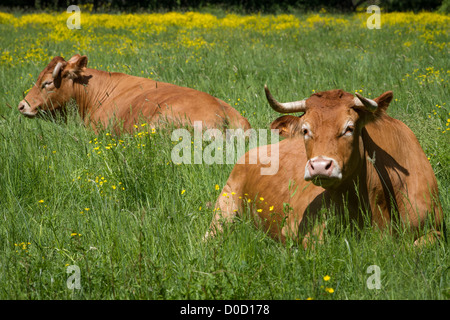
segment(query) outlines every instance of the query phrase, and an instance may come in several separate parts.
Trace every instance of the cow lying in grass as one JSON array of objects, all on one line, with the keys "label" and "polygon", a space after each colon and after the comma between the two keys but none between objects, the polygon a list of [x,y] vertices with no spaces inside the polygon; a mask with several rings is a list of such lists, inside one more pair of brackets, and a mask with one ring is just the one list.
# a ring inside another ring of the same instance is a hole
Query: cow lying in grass
[{"label": "cow lying in grass", "polygon": [[[274,110],[281,113],[304,112],[301,116],[284,115],[272,122],[271,128],[280,130],[280,134],[287,137],[276,145],[261,146],[248,152],[234,167],[216,203],[216,212],[206,237],[213,236],[222,230],[223,223],[231,222],[236,215],[246,211],[274,238],[284,241],[289,237],[303,241],[305,247],[312,236],[321,240],[324,227],[322,223],[311,230],[308,225],[324,212],[319,209],[331,204],[341,216],[347,209],[349,219],[359,226],[363,226],[364,214],[368,214],[371,224],[385,230],[395,230],[392,225],[399,225],[408,228],[414,236],[415,244],[441,237],[444,230],[443,212],[440,205],[436,178],[428,160],[413,132],[403,123],[387,115],[386,111],[393,96],[392,92],[386,92],[373,100],[339,90],[335,90],[316,93],[306,100],[284,103],[275,100],[266,86],[266,98]],[[257,164],[251,164],[249,159],[260,154],[269,154],[278,149],[278,172],[272,176],[260,174],[260,168],[266,166],[266,159],[259,158]],[[266,151],[258,152],[262,147]]]},{"label": "cow lying in grass", "polygon": [[105,128],[112,124],[115,130],[131,131],[136,123],[142,120],[156,125],[160,121],[170,122],[178,126],[190,125],[201,120],[203,127],[223,129],[228,128],[241,128],[245,130],[250,128],[250,124],[239,112],[223,101],[208,94],[193,89],[120,73],[108,72],[87,68],[87,57],[77,54],[67,61],[60,57],[55,57],[40,74],[35,84],[18,106],[19,112],[28,117],[35,117],[41,110],[51,114],[61,109],[72,99],[76,101],[79,113],[86,123],[95,128],[99,125]]}]

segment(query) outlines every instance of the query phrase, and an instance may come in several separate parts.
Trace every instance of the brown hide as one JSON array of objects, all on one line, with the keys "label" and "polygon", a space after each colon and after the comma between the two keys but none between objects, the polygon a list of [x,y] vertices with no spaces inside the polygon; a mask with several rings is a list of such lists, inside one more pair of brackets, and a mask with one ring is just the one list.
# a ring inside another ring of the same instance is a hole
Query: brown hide
[{"label": "brown hide", "polygon": [[[116,130],[132,131],[135,124],[141,120],[156,125],[166,122],[173,123],[177,126],[184,125],[191,125],[196,121],[201,121],[203,127],[224,129],[228,128],[241,128],[245,130],[250,128],[250,124],[239,112],[223,101],[203,92],[189,88],[120,73],[114,73],[86,68],[87,62],[87,56],[75,55],[68,61],[56,56],[40,74],[35,84],[18,107],[21,113],[29,117],[35,117],[40,110],[52,112],[64,106],[70,99],[74,99],[78,106],[80,114],[87,124],[90,123],[93,127],[100,125],[104,128],[112,124]],[[55,68],[60,62],[60,69]]]},{"label": "brown hide", "polygon": [[[315,94],[303,103],[294,102],[285,105],[300,105],[304,114],[299,117],[288,115],[282,116],[272,123],[271,128],[280,130],[281,135],[291,137],[279,143],[279,172],[272,176],[259,175],[260,162],[256,165],[235,165],[223,191],[236,190],[232,203],[220,196],[216,205],[218,211],[211,225],[211,231],[206,235],[212,235],[221,229],[221,220],[231,221],[235,214],[243,211],[242,198],[247,194],[250,198],[262,196],[268,205],[273,205],[277,213],[283,213],[282,204],[289,201],[293,211],[289,215],[267,220],[263,227],[282,240],[287,236],[307,235],[310,231],[301,229],[306,217],[317,215],[318,207],[323,201],[332,204],[338,214],[343,212],[344,205],[348,208],[350,218],[362,227],[364,218],[362,212],[368,213],[374,226],[391,231],[393,222],[409,229],[416,239],[425,238],[424,229],[425,224],[432,228],[432,234],[439,237],[444,229],[443,214],[439,199],[437,183],[433,170],[415,135],[404,123],[388,116],[386,110],[392,99],[392,92],[387,92],[372,101],[371,109],[356,100],[354,96],[339,89]],[[299,187],[297,192],[290,200],[288,188],[293,180]],[[254,208],[263,208],[262,214],[267,212],[267,208],[256,203]],[[284,112],[282,104],[277,103],[276,108]]]},{"label": "brown hide", "polygon": [[[270,236],[284,242],[287,237],[297,237],[299,231],[303,236],[308,232],[307,227],[311,225],[317,217],[319,209],[326,203],[325,189],[303,180],[306,157],[302,138],[295,138],[279,141],[279,158],[275,157],[274,161],[278,161],[278,171],[273,175],[261,175],[261,168],[269,166],[266,158],[260,158],[255,154],[267,154],[268,159],[272,157],[272,149],[271,145],[259,147],[251,150],[242,157],[246,160],[240,159],[233,169],[216,203],[216,213],[207,236],[213,235],[222,230],[222,223],[232,221],[236,214],[241,214],[246,212],[252,216],[256,224],[268,232]],[[249,157],[258,157],[258,162],[252,165]],[[261,153],[258,150],[262,148],[266,150]]]}]

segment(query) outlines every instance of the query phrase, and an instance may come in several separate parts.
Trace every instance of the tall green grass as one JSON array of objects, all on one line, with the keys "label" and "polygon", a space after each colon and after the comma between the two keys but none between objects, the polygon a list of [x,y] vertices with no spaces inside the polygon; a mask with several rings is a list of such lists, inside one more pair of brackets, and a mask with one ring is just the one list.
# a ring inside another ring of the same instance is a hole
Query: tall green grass
[{"label": "tall green grass", "polygon": [[[368,226],[358,233],[330,218],[326,242],[314,250],[305,250],[293,243],[283,245],[271,239],[246,219],[240,219],[222,235],[207,242],[201,241],[213,216],[213,205],[233,166],[229,164],[205,165],[174,165],[170,157],[174,144],[168,131],[158,130],[154,133],[115,136],[104,130],[95,136],[72,111],[67,120],[28,119],[20,116],[16,107],[22,96],[48,62],[31,58],[24,64],[2,63],[0,74],[0,299],[388,299],[450,299],[450,284],[448,242],[444,241],[425,248],[414,248],[408,235],[383,236]],[[88,55],[90,66],[152,78],[205,91],[228,102],[246,116],[254,128],[266,128],[278,116],[268,107],[262,87],[267,83],[279,101],[308,97],[312,92],[340,88],[350,92],[361,89],[363,95],[373,98],[388,90],[394,90],[394,100],[388,110],[390,115],[404,121],[415,132],[435,171],[447,224],[449,224],[450,148],[448,85],[448,51],[417,40],[422,33],[406,26],[389,27],[373,30],[357,27],[354,22],[348,27],[319,26],[309,30],[287,29],[283,31],[263,33],[253,29],[215,30],[171,28],[158,35],[143,33],[144,40],[122,29],[112,30],[99,26],[92,32],[98,39],[111,33],[126,35],[139,47],[138,55],[130,50],[121,55],[113,50],[122,43],[108,43],[111,49],[92,46],[78,53],[76,42],[38,43],[44,27],[32,25],[18,29],[6,23],[0,24],[1,42],[3,50],[26,52],[27,44],[42,47],[49,56],[62,55],[67,59],[77,53]],[[80,267],[81,289],[67,289],[68,265]],[[181,32],[191,39],[203,38],[212,45],[201,47],[186,47],[175,45]],[[367,267],[378,265],[381,271],[381,289],[369,289]]]}]

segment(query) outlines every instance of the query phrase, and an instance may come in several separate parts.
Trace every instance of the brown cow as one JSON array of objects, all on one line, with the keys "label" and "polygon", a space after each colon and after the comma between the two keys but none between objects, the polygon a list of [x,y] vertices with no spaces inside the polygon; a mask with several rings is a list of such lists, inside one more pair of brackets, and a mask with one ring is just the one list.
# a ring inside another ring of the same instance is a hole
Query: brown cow
[{"label": "brown cow", "polygon": [[189,125],[201,120],[203,127],[224,129],[225,127],[246,129],[250,128],[250,124],[239,112],[223,101],[205,93],[193,89],[124,74],[108,72],[87,68],[87,57],[77,54],[67,61],[60,57],[55,57],[40,74],[35,84],[25,98],[19,103],[18,108],[23,115],[34,118],[42,109],[51,113],[62,108],[70,99],[74,99],[78,106],[78,110],[86,124],[90,123],[94,127],[99,124],[105,128],[113,123],[115,130],[131,131],[136,122],[143,120],[155,124],[159,121],[168,121],[180,125]]},{"label": "brown cow", "polygon": [[[393,96],[392,92],[386,92],[373,100],[339,90],[315,93],[308,99],[286,103],[277,102],[265,86],[267,99],[272,108],[282,113],[305,112],[300,117],[286,115],[277,119],[271,124],[271,128],[280,130],[280,134],[289,137],[279,143],[279,172],[272,176],[261,176],[258,169],[264,166],[264,158],[257,165],[241,160],[234,168],[216,204],[216,213],[207,236],[213,235],[222,229],[222,221],[232,221],[235,215],[243,211],[245,203],[250,201],[250,212],[273,237],[285,241],[286,237],[303,238],[303,245],[307,244],[309,235],[321,237],[324,224],[319,224],[312,230],[307,222],[319,218],[321,205],[332,205],[342,214],[345,205],[348,210],[348,217],[361,227],[364,219],[362,212],[368,212],[373,226],[392,231],[393,222],[399,222],[410,229],[417,244],[440,237],[444,230],[443,215],[439,200],[437,182],[431,166],[418,141],[412,132],[404,123],[388,116],[386,111]],[[426,224],[432,227],[432,232],[424,234]],[[246,154],[247,158],[256,153],[255,149]],[[269,149],[274,146],[261,146]]]}]

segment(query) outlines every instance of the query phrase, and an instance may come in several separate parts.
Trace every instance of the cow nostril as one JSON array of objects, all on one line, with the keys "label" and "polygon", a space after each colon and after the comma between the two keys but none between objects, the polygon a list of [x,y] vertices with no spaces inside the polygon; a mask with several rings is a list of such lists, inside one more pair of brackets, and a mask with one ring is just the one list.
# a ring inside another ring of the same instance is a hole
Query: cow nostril
[{"label": "cow nostril", "polygon": [[25,106],[25,104],[24,103],[20,103],[19,106],[19,110],[22,111],[24,110]]},{"label": "cow nostril", "polygon": [[326,166],[325,168],[326,170],[330,169],[331,165],[332,165],[332,161],[329,161]]}]

